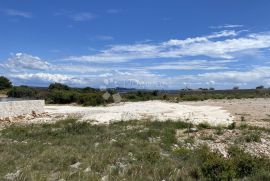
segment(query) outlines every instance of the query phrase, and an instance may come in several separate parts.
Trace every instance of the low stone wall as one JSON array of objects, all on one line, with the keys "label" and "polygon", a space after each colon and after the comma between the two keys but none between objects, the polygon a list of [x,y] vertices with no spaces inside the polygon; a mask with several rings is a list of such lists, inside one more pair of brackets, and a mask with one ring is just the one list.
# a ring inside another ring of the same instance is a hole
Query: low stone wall
[{"label": "low stone wall", "polygon": [[37,114],[45,112],[44,111],[45,101],[43,100],[29,100],[25,101],[16,101],[0,102],[0,119],[4,119],[10,117],[15,117],[23,115],[37,113]]}]

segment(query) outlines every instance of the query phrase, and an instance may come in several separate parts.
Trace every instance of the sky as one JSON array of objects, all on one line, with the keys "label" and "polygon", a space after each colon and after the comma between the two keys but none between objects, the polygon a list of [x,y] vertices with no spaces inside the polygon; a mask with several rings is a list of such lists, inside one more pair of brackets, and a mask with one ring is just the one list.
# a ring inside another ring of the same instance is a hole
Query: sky
[{"label": "sky", "polygon": [[118,87],[148,89],[162,89],[203,88],[230,89],[235,86],[242,88],[253,88],[259,85],[270,87],[270,0],[264,0],[162,0],[93,0],[89,1],[81,0],[45,0],[41,1],[33,0],[0,0],[0,76],[5,76],[12,80],[14,85],[47,86],[55,81],[75,87],[84,87],[88,86],[98,88]]}]

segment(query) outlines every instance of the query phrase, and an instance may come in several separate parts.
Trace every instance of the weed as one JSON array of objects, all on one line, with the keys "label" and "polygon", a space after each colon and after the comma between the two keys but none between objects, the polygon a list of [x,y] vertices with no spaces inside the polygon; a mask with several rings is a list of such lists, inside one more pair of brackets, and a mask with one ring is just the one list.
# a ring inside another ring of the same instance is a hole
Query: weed
[{"label": "weed", "polygon": [[239,127],[241,129],[247,129],[248,128],[248,124],[244,123],[241,123]]},{"label": "weed", "polygon": [[257,131],[252,131],[252,132],[246,135],[245,136],[245,141],[248,142],[260,142],[261,140],[261,132]]},{"label": "weed", "polygon": [[235,129],[236,127],[236,122],[231,123],[228,127],[228,129]]},{"label": "weed", "polygon": [[205,122],[206,123],[201,123],[197,125],[197,128],[200,129],[210,129],[211,127],[211,125],[209,123]]}]

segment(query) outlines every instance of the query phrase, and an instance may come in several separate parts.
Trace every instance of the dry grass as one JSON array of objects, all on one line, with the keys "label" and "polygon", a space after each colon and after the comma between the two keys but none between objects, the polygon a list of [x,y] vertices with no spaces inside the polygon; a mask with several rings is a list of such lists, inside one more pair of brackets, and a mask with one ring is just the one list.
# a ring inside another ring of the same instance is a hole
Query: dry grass
[{"label": "dry grass", "polygon": [[[6,129],[1,131],[0,142],[0,179],[4,178],[8,173],[14,173],[20,170],[17,180],[56,180],[60,179],[71,180],[99,180],[101,179],[118,180],[198,180],[213,179],[217,180],[246,177],[252,179],[265,177],[269,179],[270,164],[269,160],[253,157],[237,149],[232,151],[232,157],[228,159],[223,158],[220,154],[211,152],[207,147],[203,147],[193,150],[188,150],[177,143],[176,135],[176,130],[189,128],[192,125],[181,122],[154,122],[140,121],[120,122],[107,125],[93,125],[83,122],[78,122],[72,118],[49,125],[32,125],[24,126],[14,125]],[[236,164],[241,164],[236,169]],[[248,167],[252,163],[252,168]]]}]

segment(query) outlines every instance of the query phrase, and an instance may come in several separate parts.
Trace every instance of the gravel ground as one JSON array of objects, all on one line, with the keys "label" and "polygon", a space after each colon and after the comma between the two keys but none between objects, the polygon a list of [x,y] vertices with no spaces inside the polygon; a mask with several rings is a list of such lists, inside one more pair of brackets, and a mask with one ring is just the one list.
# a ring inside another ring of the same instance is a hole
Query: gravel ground
[{"label": "gravel ground", "polygon": [[113,104],[108,106],[102,107],[90,107],[68,106],[46,106],[45,110],[50,115],[78,115],[83,120],[93,120],[97,123],[108,123],[114,121],[142,120],[157,120],[161,121],[172,120],[185,120],[197,124],[207,122],[213,126],[222,125],[226,126],[232,123],[234,118],[230,113],[218,106],[201,106],[185,105],[181,103],[172,103],[160,101],[148,101],[144,102],[132,102]]},{"label": "gravel ground", "polygon": [[200,106],[204,105],[211,106],[219,106],[228,111],[235,117],[235,121],[239,122],[244,122],[250,125],[270,128],[270,99],[268,98],[257,98],[255,99],[233,99],[229,100],[223,99],[225,100],[211,100],[192,102],[183,102],[181,103],[187,105]]}]

